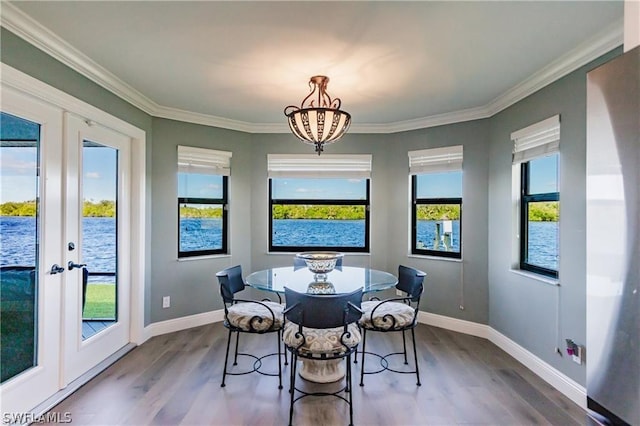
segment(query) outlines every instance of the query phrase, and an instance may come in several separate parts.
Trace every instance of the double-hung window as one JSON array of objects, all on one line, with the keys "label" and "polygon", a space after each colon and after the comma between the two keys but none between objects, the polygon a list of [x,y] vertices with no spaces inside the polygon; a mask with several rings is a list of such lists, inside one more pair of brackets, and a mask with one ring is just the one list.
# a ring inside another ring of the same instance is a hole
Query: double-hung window
[{"label": "double-hung window", "polygon": [[514,141],[513,157],[514,173],[520,174],[519,233],[519,265],[520,269],[556,278],[558,277],[559,235],[559,156],[560,124],[559,116],[555,116],[513,133],[510,138]]},{"label": "double-hung window", "polygon": [[269,252],[292,252],[310,250],[334,250],[348,252],[369,252],[370,193],[371,155],[339,155],[269,154],[268,159],[269,197]]},{"label": "double-hung window", "polygon": [[455,146],[413,151],[408,152],[411,178],[412,210],[411,254],[416,254],[437,256],[453,258],[461,258],[462,238],[461,240],[463,157],[463,146]]},{"label": "double-hung window", "polygon": [[228,253],[228,178],[230,174],[230,152],[183,146],[178,146],[178,228],[179,232],[178,245],[178,258],[187,257]]}]

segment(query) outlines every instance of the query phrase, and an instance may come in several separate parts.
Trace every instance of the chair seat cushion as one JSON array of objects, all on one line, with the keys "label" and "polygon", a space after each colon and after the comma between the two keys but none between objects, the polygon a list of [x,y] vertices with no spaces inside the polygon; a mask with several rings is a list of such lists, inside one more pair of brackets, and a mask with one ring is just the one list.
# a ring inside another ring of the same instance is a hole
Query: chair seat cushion
[{"label": "chair seat cushion", "polygon": [[[383,303],[380,301],[364,301],[362,305],[363,314],[359,322],[362,327],[368,329],[399,330],[411,326],[414,320],[415,310],[410,306],[404,303],[398,302],[389,302]],[[381,306],[373,312],[374,308],[382,303]]]},{"label": "chair seat cushion", "polygon": [[[237,303],[229,307],[227,317],[228,323],[233,327],[249,332],[262,332],[270,330],[276,330],[282,328],[284,320],[283,313],[284,305],[268,301],[263,301],[259,303],[249,302],[243,302]],[[270,308],[274,315],[272,316],[269,310]],[[261,303],[268,307],[259,304]]]},{"label": "chair seat cushion", "polygon": [[[299,353],[304,356],[323,358],[329,355],[340,355],[346,352],[345,347],[341,341],[341,337],[344,332],[344,327],[331,328],[327,329],[319,329],[303,327],[302,331],[304,336],[304,345],[299,348]],[[299,325],[288,321],[284,327],[283,340],[287,346],[295,348],[302,343],[302,337],[295,334],[299,331]],[[345,335],[344,342],[350,349],[357,346],[361,340],[361,334],[357,324],[353,323],[348,325],[347,331],[351,334]]]}]

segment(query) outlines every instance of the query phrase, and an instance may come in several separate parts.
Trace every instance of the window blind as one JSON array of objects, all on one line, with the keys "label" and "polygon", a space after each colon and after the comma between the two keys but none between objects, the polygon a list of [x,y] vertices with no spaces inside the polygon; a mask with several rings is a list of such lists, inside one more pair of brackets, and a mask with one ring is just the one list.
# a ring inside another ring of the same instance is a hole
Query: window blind
[{"label": "window blind", "polygon": [[462,170],[463,158],[463,145],[457,145],[455,146],[445,147],[412,151],[408,151],[409,159],[409,166],[410,174],[415,175],[415,174],[439,172],[454,171]]},{"label": "window blind", "polygon": [[228,176],[230,175],[230,158],[233,156],[231,152],[222,151],[200,148],[184,146],[178,146],[178,172],[184,173],[209,174]]},{"label": "window blind", "polygon": [[371,170],[372,156],[368,154],[363,155],[347,154],[343,155],[335,154],[324,154],[320,156],[313,154],[268,154],[268,178],[279,178],[283,177],[294,178],[370,178],[371,174]]},{"label": "window blind", "polygon": [[513,164],[526,162],[532,159],[553,154],[559,151],[560,133],[560,116],[557,115],[512,133],[510,138],[514,141],[513,156]]}]

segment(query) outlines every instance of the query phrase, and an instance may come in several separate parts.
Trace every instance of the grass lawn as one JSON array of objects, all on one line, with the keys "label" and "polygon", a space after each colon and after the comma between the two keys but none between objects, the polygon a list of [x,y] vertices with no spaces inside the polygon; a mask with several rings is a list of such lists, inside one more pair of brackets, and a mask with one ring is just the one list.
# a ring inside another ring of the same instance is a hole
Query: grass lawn
[{"label": "grass lawn", "polygon": [[115,318],[115,314],[116,286],[112,284],[88,284],[87,286],[86,301],[83,314],[83,319],[111,319]]}]

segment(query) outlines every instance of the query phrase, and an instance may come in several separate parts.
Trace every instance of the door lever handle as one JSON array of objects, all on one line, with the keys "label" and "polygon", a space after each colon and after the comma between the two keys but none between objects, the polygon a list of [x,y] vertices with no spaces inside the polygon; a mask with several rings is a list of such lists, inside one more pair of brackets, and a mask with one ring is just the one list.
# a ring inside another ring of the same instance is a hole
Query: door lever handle
[{"label": "door lever handle", "polygon": [[69,261],[67,265],[69,271],[73,270],[74,268],[78,269],[82,268],[86,266],[86,264],[77,264],[72,261]]},{"label": "door lever handle", "polygon": [[53,275],[64,272],[65,269],[57,264],[53,264],[50,270],[50,274]]}]

